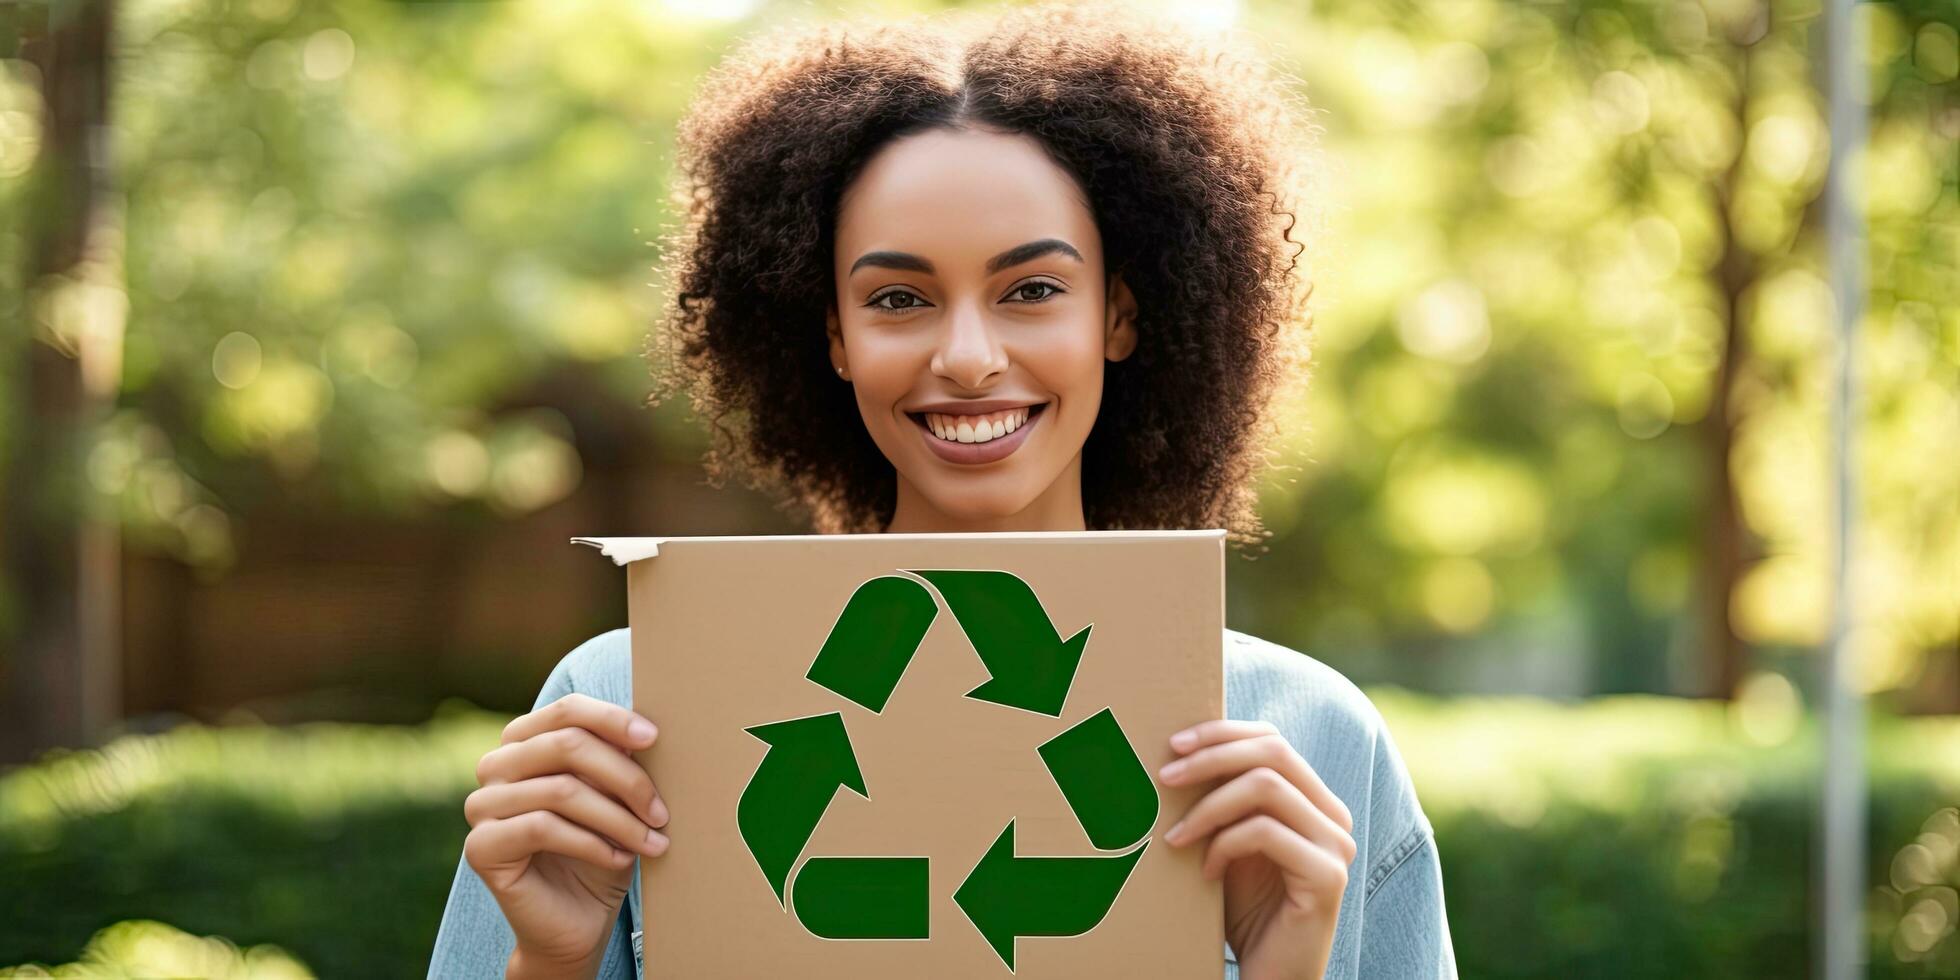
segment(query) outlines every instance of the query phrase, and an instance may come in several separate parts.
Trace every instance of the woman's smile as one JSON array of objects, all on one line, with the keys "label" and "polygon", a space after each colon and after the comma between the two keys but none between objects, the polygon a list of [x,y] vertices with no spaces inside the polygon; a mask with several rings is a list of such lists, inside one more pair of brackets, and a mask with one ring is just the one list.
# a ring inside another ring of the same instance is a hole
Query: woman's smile
[{"label": "woman's smile", "polygon": [[972,465],[997,461],[1013,453],[1027,438],[1046,406],[1046,402],[977,413],[972,408],[992,407],[981,402],[963,410],[953,406],[944,406],[952,411],[915,411],[906,413],[918,429],[927,445],[942,459],[952,463]]}]

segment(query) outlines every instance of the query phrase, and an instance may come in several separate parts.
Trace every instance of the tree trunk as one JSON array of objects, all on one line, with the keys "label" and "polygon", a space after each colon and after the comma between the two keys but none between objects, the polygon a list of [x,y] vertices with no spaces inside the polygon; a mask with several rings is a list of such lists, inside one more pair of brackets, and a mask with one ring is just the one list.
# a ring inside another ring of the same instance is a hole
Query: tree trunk
[{"label": "tree trunk", "polygon": [[0,487],[0,546],[4,546],[6,615],[0,617],[0,685],[6,701],[0,713],[0,762],[20,762],[54,745],[82,745],[103,734],[120,714],[119,625],[119,539],[112,517],[96,506],[84,466],[93,431],[118,386],[122,326],[121,257],[113,236],[102,235],[107,180],[107,117],[112,11],[109,0],[78,0],[45,6],[46,25],[26,24],[21,53],[40,70],[45,110],[41,153],[32,176],[24,311],[33,336],[16,340],[15,378],[0,388],[15,393],[19,432]]},{"label": "tree trunk", "polygon": [[1735,388],[1748,353],[1742,297],[1756,276],[1755,260],[1737,239],[1732,207],[1743,169],[1751,92],[1754,45],[1769,32],[1768,5],[1761,5],[1756,16],[1741,26],[1742,36],[1731,36],[1740,58],[1734,115],[1742,141],[1716,189],[1716,223],[1722,244],[1717,274],[1724,324],[1724,343],[1709,412],[1703,424],[1708,499],[1703,574],[1704,590],[1703,695],[1733,700],[1748,664],[1748,648],[1735,630],[1731,613],[1731,601],[1748,561],[1748,541],[1731,468],[1735,435],[1739,421],[1734,404]]}]

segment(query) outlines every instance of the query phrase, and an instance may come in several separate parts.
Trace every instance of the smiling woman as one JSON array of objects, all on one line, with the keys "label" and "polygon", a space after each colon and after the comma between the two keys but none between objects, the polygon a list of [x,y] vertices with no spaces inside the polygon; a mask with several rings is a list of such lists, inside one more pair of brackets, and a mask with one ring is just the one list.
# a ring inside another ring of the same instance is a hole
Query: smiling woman
[{"label": "smiling woman", "polygon": [[[718,436],[708,464],[718,479],[735,469],[788,490],[821,532],[1008,527],[1035,516],[1091,528],[1224,527],[1242,544],[1262,537],[1253,488],[1270,435],[1270,397],[1303,373],[1309,320],[1301,261],[1307,136],[1289,92],[1256,60],[1220,41],[1215,49],[1119,10],[1048,8],[909,22],[800,28],[752,40],[707,78],[679,136],[686,225],[671,241],[673,307],[655,349],[666,368],[655,401],[686,391]],[[1013,440],[1005,417],[974,418],[1024,407],[1029,432]]]},{"label": "smiling woman", "polygon": [[[947,532],[1224,527],[1242,542],[1260,537],[1253,493],[1273,395],[1302,365],[1307,328],[1290,154],[1295,134],[1282,87],[1253,60],[1110,10],[1052,7],[914,24],[810,28],[746,45],[708,78],[680,133],[686,225],[671,245],[674,298],[657,350],[670,368],[656,397],[685,390],[715,429],[716,458],[778,482],[809,509],[818,530]],[[1204,851],[1203,873],[1223,880],[1223,976],[1251,980],[1455,975],[1434,835],[1379,713],[1353,684],[1313,658],[1228,629],[1222,639],[1227,716],[1164,735],[1177,758],[1156,774],[1163,785],[1207,787],[1162,842]],[[622,752],[651,744],[659,721],[632,713],[630,641],[622,629],[594,639],[562,660],[536,703],[483,758],[466,811],[472,826],[430,970],[432,977],[507,969],[507,975],[629,976],[642,909],[632,862],[666,854],[669,813],[654,780]]]}]

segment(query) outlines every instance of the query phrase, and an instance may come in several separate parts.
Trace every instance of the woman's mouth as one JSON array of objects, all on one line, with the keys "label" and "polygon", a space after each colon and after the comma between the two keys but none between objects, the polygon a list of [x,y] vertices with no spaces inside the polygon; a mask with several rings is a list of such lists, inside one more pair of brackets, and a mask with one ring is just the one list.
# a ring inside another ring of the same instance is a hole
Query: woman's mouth
[{"label": "woman's mouth", "polygon": [[922,437],[932,451],[946,461],[961,464],[980,464],[1002,459],[1014,452],[1028,436],[1028,431],[1040,418],[1046,403],[977,415],[958,415],[943,413],[907,413],[921,432]]}]

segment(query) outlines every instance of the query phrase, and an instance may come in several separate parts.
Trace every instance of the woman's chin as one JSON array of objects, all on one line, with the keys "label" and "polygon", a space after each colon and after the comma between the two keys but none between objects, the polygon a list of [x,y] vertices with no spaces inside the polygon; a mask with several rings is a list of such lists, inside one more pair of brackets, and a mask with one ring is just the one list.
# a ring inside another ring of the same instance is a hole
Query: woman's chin
[{"label": "woman's chin", "polygon": [[1018,499],[997,499],[989,495],[958,494],[952,499],[927,497],[940,512],[963,522],[980,523],[1004,521],[1023,513],[1033,501]]},{"label": "woman's chin", "polygon": [[985,474],[970,473],[955,475],[934,475],[935,479],[914,483],[918,496],[934,511],[962,524],[1011,523],[1014,518],[1024,514],[1034,503],[1039,494],[1023,490],[1026,481],[1014,479],[1013,474],[1001,473]]}]

